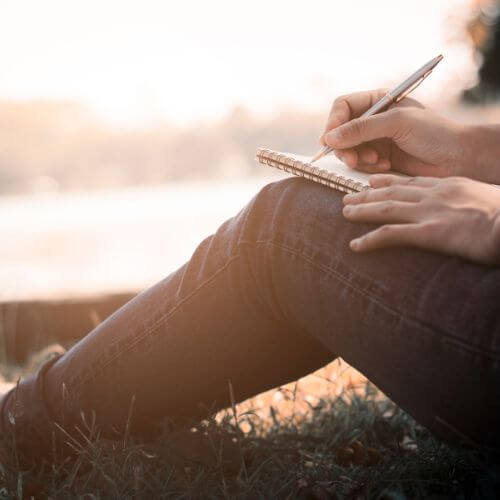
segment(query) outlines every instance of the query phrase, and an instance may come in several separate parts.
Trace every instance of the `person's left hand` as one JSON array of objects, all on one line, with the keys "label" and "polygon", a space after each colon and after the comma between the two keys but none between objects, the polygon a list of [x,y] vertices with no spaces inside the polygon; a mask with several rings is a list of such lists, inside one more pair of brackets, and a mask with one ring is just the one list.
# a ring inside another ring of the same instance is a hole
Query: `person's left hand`
[{"label": "person's left hand", "polygon": [[456,177],[439,178],[425,177],[404,177],[387,174],[378,174],[370,176],[370,185],[374,188],[345,196],[343,213],[346,218],[352,221],[377,223],[384,225],[350,242],[351,249],[357,252],[363,252],[381,248],[397,246],[410,246],[462,257],[474,261],[486,264],[500,265],[500,188],[466,178]]}]

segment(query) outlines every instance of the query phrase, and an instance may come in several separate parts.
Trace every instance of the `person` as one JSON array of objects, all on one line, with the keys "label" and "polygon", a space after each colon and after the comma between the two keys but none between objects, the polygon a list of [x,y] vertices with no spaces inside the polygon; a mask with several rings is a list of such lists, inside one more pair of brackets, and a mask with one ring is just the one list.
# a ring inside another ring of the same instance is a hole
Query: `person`
[{"label": "person", "polygon": [[[145,436],[163,419],[202,418],[230,404],[229,382],[237,401],[298,378],[341,356],[432,432],[452,442],[465,442],[496,449],[500,444],[500,265],[500,190],[489,183],[500,183],[500,126],[463,125],[438,116],[408,97],[387,112],[365,118],[359,116],[384,94],[385,89],[352,94],[335,99],[322,139],[351,167],[377,174],[370,177],[372,189],[346,196],[305,179],[291,178],[266,185],[241,211],[200,244],[186,264],[118,310],[63,355],[46,363],[37,374],[25,379],[3,397],[0,409],[2,435],[16,435],[16,445],[27,455],[40,458],[51,451],[53,435],[85,427],[85,419],[94,419],[104,434],[116,435],[123,431],[130,413],[131,431]],[[411,174],[404,178],[388,171]]]}]

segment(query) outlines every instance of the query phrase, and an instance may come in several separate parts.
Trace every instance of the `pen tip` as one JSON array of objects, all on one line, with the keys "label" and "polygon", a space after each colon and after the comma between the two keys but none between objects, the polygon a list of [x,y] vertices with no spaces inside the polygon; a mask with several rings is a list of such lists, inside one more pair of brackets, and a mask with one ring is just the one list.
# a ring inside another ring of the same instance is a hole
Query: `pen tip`
[{"label": "pen tip", "polygon": [[319,151],[318,153],[314,155],[310,161],[310,163],[312,163],[316,161],[321,158],[324,154],[324,152],[323,151]]}]

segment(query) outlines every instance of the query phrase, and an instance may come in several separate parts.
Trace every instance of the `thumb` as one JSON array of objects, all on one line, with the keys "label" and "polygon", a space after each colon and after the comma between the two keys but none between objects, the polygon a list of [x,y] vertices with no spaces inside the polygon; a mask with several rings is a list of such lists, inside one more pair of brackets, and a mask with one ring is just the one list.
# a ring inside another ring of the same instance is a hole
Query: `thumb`
[{"label": "thumb", "polygon": [[352,120],[332,130],[325,135],[325,141],[327,145],[334,149],[342,149],[355,147],[363,143],[383,138],[395,139],[401,132],[404,122],[404,109],[394,109],[368,117],[360,117]]}]

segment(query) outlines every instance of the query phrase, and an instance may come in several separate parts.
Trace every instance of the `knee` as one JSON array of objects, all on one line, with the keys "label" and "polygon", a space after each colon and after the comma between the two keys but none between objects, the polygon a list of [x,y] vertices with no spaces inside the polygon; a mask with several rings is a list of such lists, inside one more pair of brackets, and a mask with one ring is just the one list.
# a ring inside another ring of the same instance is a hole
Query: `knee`
[{"label": "knee", "polygon": [[275,266],[276,252],[281,253],[284,249],[288,259],[300,255],[317,266],[329,267],[338,266],[340,261],[348,268],[352,260],[357,265],[358,257],[349,249],[349,242],[369,230],[373,225],[351,223],[342,216],[343,201],[343,193],[301,178],[288,178],[284,180],[266,185],[234,220],[236,229],[234,243],[241,248],[260,248],[264,257],[271,257],[271,261],[263,260],[270,265]]},{"label": "knee", "polygon": [[263,188],[252,201],[252,210],[259,220],[269,223],[287,224],[291,223],[303,225],[315,222],[327,221],[331,225],[334,219],[342,216],[342,200],[343,194],[339,192],[314,182],[298,177],[292,177],[276,182],[270,183]]},{"label": "knee", "polygon": [[242,239],[253,241],[260,240],[274,239],[281,234],[285,240],[289,237],[305,239],[314,237],[316,240],[322,232],[330,234],[341,227],[345,226],[346,222],[342,215],[342,193],[302,178],[293,177],[266,185],[251,201],[242,213],[244,224]]}]

